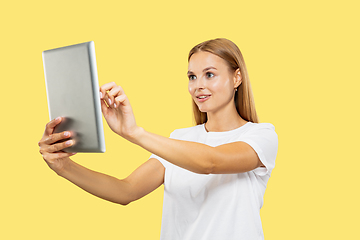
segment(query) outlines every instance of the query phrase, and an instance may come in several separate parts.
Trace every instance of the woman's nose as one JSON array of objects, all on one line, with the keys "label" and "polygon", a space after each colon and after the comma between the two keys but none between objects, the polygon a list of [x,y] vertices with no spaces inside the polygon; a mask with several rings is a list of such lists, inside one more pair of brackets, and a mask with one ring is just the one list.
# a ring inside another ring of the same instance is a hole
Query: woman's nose
[{"label": "woman's nose", "polygon": [[205,86],[206,84],[204,80],[205,79],[200,78],[198,79],[196,79],[196,89],[203,89],[207,86]]}]

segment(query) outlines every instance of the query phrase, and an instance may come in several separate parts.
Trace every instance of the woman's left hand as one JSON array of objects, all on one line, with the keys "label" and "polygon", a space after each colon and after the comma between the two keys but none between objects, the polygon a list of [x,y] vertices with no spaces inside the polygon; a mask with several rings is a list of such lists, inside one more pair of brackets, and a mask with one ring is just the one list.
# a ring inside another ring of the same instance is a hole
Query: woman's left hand
[{"label": "woman's left hand", "polygon": [[131,141],[137,134],[141,129],[136,124],[135,118],[129,100],[125,94],[121,86],[119,86],[114,82],[110,82],[100,87],[101,108],[104,116],[109,126],[114,132],[127,139]]}]

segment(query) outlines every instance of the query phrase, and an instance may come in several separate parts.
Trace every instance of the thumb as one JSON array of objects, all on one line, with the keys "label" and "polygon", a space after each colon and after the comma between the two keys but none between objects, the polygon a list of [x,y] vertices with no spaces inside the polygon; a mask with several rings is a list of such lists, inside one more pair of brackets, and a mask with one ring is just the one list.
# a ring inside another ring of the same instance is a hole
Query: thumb
[{"label": "thumb", "polygon": [[107,114],[108,108],[108,107],[105,102],[106,101],[102,99],[100,100],[101,104],[101,109],[103,113],[103,114]]}]

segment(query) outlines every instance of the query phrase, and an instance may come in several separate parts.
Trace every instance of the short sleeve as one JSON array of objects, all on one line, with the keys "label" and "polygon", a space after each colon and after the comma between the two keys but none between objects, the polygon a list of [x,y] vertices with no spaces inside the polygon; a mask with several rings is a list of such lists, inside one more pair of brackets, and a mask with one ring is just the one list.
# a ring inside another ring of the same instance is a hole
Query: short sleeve
[{"label": "short sleeve", "polygon": [[250,145],[254,150],[265,167],[259,167],[253,170],[257,175],[261,176],[270,175],[272,170],[275,166],[275,161],[277,153],[278,147],[278,137],[275,131],[275,127],[269,123],[260,123],[257,128],[251,130],[247,135],[241,136],[238,140],[246,143]]},{"label": "short sleeve", "polygon": [[[152,154],[149,158],[149,159],[154,158],[161,162],[165,168],[169,168],[167,167],[171,166],[171,163],[170,163],[164,159],[154,154]],[[170,138],[176,139],[175,134],[176,136],[176,130],[174,131],[170,134]]]},{"label": "short sleeve", "polygon": [[164,167],[167,168],[169,167],[170,163],[168,162],[164,159],[154,154],[152,154],[149,158],[149,159],[154,158],[161,162]]}]

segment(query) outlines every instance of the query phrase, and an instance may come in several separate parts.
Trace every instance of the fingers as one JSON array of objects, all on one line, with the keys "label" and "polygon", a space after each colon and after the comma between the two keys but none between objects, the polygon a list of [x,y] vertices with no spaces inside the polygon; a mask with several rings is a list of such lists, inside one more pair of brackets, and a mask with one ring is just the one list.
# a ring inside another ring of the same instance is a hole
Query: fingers
[{"label": "fingers", "polygon": [[[49,136],[45,137],[45,136],[40,140],[38,144],[40,148],[39,152],[43,155],[47,153],[52,153],[57,152],[74,145],[75,141],[69,139],[73,134],[68,131],[64,131],[66,132],[52,134]],[[60,142],[58,141],[65,140],[67,139],[69,140]]]},{"label": "fingers", "polygon": [[39,142],[39,145],[44,144],[49,145],[64,139],[70,138],[72,134],[70,134],[72,133],[67,131],[60,133],[52,134],[49,136],[43,139]]},{"label": "fingers", "polygon": [[105,101],[106,101],[106,103],[110,106],[114,103],[113,98],[113,97],[108,95],[108,92],[112,90],[113,88],[117,87],[116,83],[114,82],[109,82],[111,83],[104,84],[104,85],[100,87],[100,98]]},{"label": "fingers", "polygon": [[[116,83],[112,82],[110,83],[104,84],[104,85],[100,87],[100,93],[101,99],[105,101],[109,107],[116,108],[121,104],[126,105],[128,100],[121,86],[116,85]],[[103,109],[105,106],[106,105],[102,105]]]},{"label": "fingers", "polygon": [[119,96],[114,99],[115,103],[114,102],[115,107],[120,105],[120,104],[124,105],[126,104],[128,100],[126,96],[127,95],[121,95]]},{"label": "fingers", "polygon": [[101,99],[101,108],[103,113],[106,114],[107,114],[108,108],[108,107],[103,99],[102,101]]},{"label": "fingers", "polygon": [[102,96],[105,96],[106,92],[110,90],[114,87],[117,86],[115,82],[109,82],[111,83],[107,83],[103,85],[100,87],[100,91],[102,94]]},{"label": "fingers", "polygon": [[124,105],[127,98],[121,86],[117,86],[113,88],[107,93],[109,97],[113,103],[113,107],[115,108],[121,104],[123,104]]},{"label": "fingers", "polygon": [[54,128],[63,120],[61,119],[63,118],[59,117],[54,119],[53,120],[46,124],[45,130],[44,132],[44,136],[48,136],[52,134],[54,132]]},{"label": "fingers", "polygon": [[44,135],[38,144],[40,149],[39,151],[43,158],[53,170],[58,169],[59,164],[55,164],[58,159],[63,159],[75,155],[75,153],[62,152],[63,149],[73,146],[76,141],[68,139],[74,134],[71,132],[67,131],[60,133],[54,133],[55,127],[64,119],[61,117],[59,117],[46,124]]},{"label": "fingers", "polygon": [[52,144],[53,145],[42,145],[39,152],[43,155],[47,154],[48,153],[55,153],[63,150],[64,149],[74,145],[75,143],[75,141],[73,140],[69,140],[64,142]]}]

